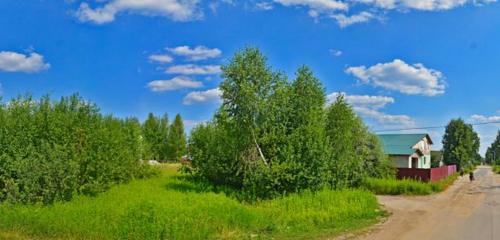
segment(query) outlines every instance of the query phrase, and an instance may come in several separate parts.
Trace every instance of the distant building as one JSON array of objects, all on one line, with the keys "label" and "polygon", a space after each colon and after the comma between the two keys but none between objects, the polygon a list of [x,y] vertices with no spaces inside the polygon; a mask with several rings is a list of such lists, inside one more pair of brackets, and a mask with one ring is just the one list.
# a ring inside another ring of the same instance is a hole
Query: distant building
[{"label": "distant building", "polygon": [[431,147],[433,143],[432,140],[428,134],[382,134],[378,136],[382,142],[385,153],[389,155],[390,160],[394,161],[397,168],[412,168],[431,169]]}]

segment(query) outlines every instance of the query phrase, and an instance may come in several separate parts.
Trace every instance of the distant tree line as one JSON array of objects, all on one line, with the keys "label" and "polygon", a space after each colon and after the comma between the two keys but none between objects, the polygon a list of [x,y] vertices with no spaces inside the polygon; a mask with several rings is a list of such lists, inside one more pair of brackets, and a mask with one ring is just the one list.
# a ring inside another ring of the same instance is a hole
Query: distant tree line
[{"label": "distant tree line", "polygon": [[284,74],[271,69],[265,58],[258,49],[248,48],[235,54],[228,64],[222,67],[222,82],[220,86],[222,93],[222,104],[211,121],[196,127],[192,130],[188,146],[195,173],[217,185],[224,185],[242,190],[253,198],[270,198],[307,189],[315,191],[325,188],[341,188],[358,186],[366,176],[387,177],[394,177],[394,168],[389,162],[377,137],[373,135],[340,94],[332,105],[327,106],[325,90],[321,83],[306,66],[297,70],[295,79],[289,81]]},{"label": "distant tree line", "polygon": [[150,113],[142,126],[142,135],[144,144],[143,159],[148,160],[157,160],[161,162],[168,162],[166,161],[174,162],[179,160],[182,156],[186,154],[186,146],[187,142],[182,117],[178,113],[173,121],[169,126],[169,122],[167,114],[165,114],[161,117],[157,117],[152,113]]},{"label": "distant tree line", "polygon": [[499,130],[496,138],[494,142],[488,148],[485,157],[485,161],[487,164],[496,165],[500,165],[500,132]]},{"label": "distant tree line", "polygon": [[452,119],[446,127],[442,143],[443,143],[443,160],[446,165],[451,165],[455,164],[459,170],[475,166],[481,162],[482,158],[479,153],[480,143],[479,135],[474,130],[472,125],[466,123],[461,119]]},{"label": "distant tree line", "polygon": [[107,190],[111,185],[126,182],[131,179],[145,177],[153,173],[147,164],[141,163],[141,159],[178,159],[185,151],[185,137],[181,116],[177,116],[172,124],[168,125],[166,115],[159,120],[152,115],[142,125],[137,118],[120,119],[109,115],[103,115],[95,104],[86,101],[77,95],[62,97],[58,102],[46,97],[36,100],[30,96],[19,97],[5,103],[0,100],[0,201],[31,203],[51,203],[55,201],[69,200],[75,194],[94,194]]}]

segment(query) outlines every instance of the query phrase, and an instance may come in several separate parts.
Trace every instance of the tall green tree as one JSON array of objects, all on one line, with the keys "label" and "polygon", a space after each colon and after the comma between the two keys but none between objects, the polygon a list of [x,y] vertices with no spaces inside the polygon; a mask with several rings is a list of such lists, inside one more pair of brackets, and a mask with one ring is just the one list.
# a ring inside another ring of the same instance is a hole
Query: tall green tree
[{"label": "tall green tree", "polygon": [[160,160],[164,161],[168,159],[169,155],[169,151],[170,151],[168,142],[169,140],[169,121],[168,116],[166,113],[160,118],[159,123],[158,131],[159,131],[158,148],[159,153],[158,153]]},{"label": "tall green tree", "polygon": [[454,119],[447,125],[443,139],[443,159],[445,164],[449,165],[456,164],[458,169],[462,169],[471,166],[476,163],[479,155],[480,140],[478,135],[470,124],[466,124],[462,119]]},{"label": "tall green tree", "polygon": [[366,131],[361,119],[357,116],[351,106],[345,100],[343,95],[338,95],[336,100],[328,109],[326,125],[326,133],[330,140],[332,151],[332,157],[329,163],[329,168],[331,172],[329,182],[336,187],[344,187],[355,186],[359,184],[367,173],[363,166],[364,162],[362,156],[357,154],[358,145],[362,140]]},{"label": "tall green tree", "polygon": [[496,165],[500,165],[500,132],[499,130],[497,136],[495,140],[488,148],[486,153],[485,158],[486,163]]},{"label": "tall green tree", "polygon": [[[212,120],[193,129],[189,141],[189,153],[193,160],[193,166],[196,173],[216,184],[226,185],[244,190],[250,197],[261,198],[270,198],[307,189],[316,190],[326,187],[334,188],[356,186],[369,171],[363,168],[370,166],[378,173],[379,160],[384,159],[383,155],[373,149],[380,150],[376,137],[370,138],[362,135],[368,133],[361,121],[344,101],[331,109],[328,121],[325,109],[326,97],[322,84],[307,67],[298,68],[294,81],[289,81],[282,73],[273,71],[260,51],[255,48],[247,48],[236,53],[229,63],[222,67],[222,82],[219,88],[222,93],[222,104]],[[355,141],[348,137],[355,136]]]},{"label": "tall green tree", "polygon": [[186,138],[183,121],[181,116],[178,113],[175,118],[170,127],[168,138],[168,143],[169,149],[168,154],[168,160],[175,161],[179,160],[182,156],[186,154],[186,145],[187,143]]},{"label": "tall green tree", "polygon": [[142,134],[144,141],[144,154],[145,160],[159,160],[160,145],[159,144],[161,138],[160,133],[160,127],[159,120],[153,113],[149,113],[147,118],[142,127]]}]

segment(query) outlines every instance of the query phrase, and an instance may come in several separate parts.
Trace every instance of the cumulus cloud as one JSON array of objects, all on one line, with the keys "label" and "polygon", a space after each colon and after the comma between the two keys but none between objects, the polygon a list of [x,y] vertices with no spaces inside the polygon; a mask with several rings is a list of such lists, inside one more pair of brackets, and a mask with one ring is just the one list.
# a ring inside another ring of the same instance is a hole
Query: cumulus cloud
[{"label": "cumulus cloud", "polygon": [[183,102],[184,105],[201,104],[219,102],[222,94],[222,92],[217,88],[213,89],[211,89],[204,91],[195,91],[188,94],[184,97]]},{"label": "cumulus cloud", "polygon": [[181,77],[175,77],[169,80],[155,80],[148,83],[147,87],[153,91],[155,92],[159,92],[175,90],[191,88],[199,88],[203,86],[202,82],[196,81],[191,79],[187,77],[179,76]]},{"label": "cumulus cloud", "polygon": [[175,65],[167,68],[165,72],[171,74],[195,75],[204,75],[217,74],[221,72],[220,66],[218,65],[200,65],[190,64],[186,64],[184,65]]},{"label": "cumulus cloud", "polygon": [[422,64],[419,63],[410,65],[399,59],[395,59],[394,61],[386,63],[381,63],[368,67],[364,66],[350,67],[346,69],[346,73],[353,75],[362,83],[384,88],[389,90],[398,91],[405,94],[412,95],[418,95],[433,96],[440,95],[445,93],[445,84],[443,78],[443,74],[439,71],[427,68]]},{"label": "cumulus cloud", "polygon": [[19,53],[7,51],[0,51],[0,71],[11,72],[23,72],[30,73],[39,72],[50,68],[50,64],[45,62],[44,57],[37,53],[32,52],[27,55]]},{"label": "cumulus cloud", "polygon": [[500,116],[487,116],[483,115],[475,114],[470,117],[471,121],[480,123],[493,122],[500,122]]},{"label": "cumulus cloud", "polygon": [[353,0],[356,2],[365,4],[379,8],[387,10],[397,9],[400,10],[411,10],[430,11],[434,11],[447,10],[462,6],[466,4],[474,4],[474,5],[491,3],[497,0]]},{"label": "cumulus cloud", "polygon": [[163,63],[170,63],[174,60],[171,56],[164,54],[154,54],[149,56],[149,60],[154,62]]},{"label": "cumulus cloud", "polygon": [[394,98],[385,96],[358,95],[349,95],[343,92],[338,93],[336,92],[328,95],[327,98],[328,102],[331,103],[335,102],[335,101],[339,95],[343,95],[346,101],[353,106],[360,107],[364,107],[376,109],[382,108],[386,106],[387,104],[391,104],[395,102]]},{"label": "cumulus cloud", "polygon": [[273,9],[274,7],[272,3],[273,2],[259,2],[257,3],[256,4],[256,8],[260,10],[268,11]]},{"label": "cumulus cloud", "polygon": [[388,126],[395,127],[393,126],[404,127],[410,127],[415,125],[414,120],[410,117],[406,115],[393,115],[382,112],[381,109],[387,105],[395,102],[394,98],[385,96],[357,95],[349,95],[343,92],[339,93],[332,93],[327,96],[328,103],[330,104],[334,102],[339,95],[343,95],[347,103],[349,103],[358,114],[363,117],[374,120],[380,125],[384,126]]},{"label": "cumulus cloud", "polygon": [[119,13],[124,13],[139,14],[149,16],[156,16],[165,17],[175,21],[187,21],[196,20],[202,18],[202,13],[199,9],[199,0],[113,0],[104,2],[107,2],[103,5],[95,8],[93,8],[87,3],[83,1],[76,13],[76,15],[81,22],[92,22],[98,24],[108,23],[114,21],[116,17]]},{"label": "cumulus cloud", "polygon": [[274,0],[274,2],[278,3],[285,6],[303,6],[318,11],[340,10],[347,10],[349,6],[348,5],[348,4],[340,1],[332,0]]},{"label": "cumulus cloud", "polygon": [[365,11],[360,12],[360,13],[348,16],[344,14],[333,14],[331,17],[337,21],[338,25],[342,28],[344,28],[354,24],[362,23],[371,21],[373,19],[380,18],[378,17],[372,13]]},{"label": "cumulus cloud", "polygon": [[181,46],[173,48],[168,48],[166,49],[172,53],[172,54],[185,57],[189,60],[192,61],[196,61],[203,60],[211,58],[215,58],[220,56],[222,52],[220,49],[215,48],[211,49],[204,46],[199,46],[192,48],[188,46]]},{"label": "cumulus cloud", "polygon": [[[273,4],[278,4],[289,7],[301,7],[307,9],[307,14],[317,20],[321,15],[328,16],[337,21],[340,27],[346,27],[354,24],[368,22],[375,19],[381,20],[386,13],[390,11],[397,11],[402,13],[412,11],[442,11],[449,10],[466,5],[484,5],[497,1],[495,0],[343,0],[345,1],[337,0],[273,0]],[[348,9],[355,9],[361,12],[353,15],[347,15]],[[266,9],[273,9],[271,2],[265,2]],[[263,2],[256,3],[258,9]],[[378,13],[382,14],[379,17]]]}]

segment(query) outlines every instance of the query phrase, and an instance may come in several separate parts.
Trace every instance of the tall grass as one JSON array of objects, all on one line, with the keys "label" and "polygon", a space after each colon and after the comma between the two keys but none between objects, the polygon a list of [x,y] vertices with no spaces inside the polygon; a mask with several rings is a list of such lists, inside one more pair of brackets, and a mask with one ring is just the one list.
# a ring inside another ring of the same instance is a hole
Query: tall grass
[{"label": "tall grass", "polygon": [[492,168],[493,172],[498,173],[496,174],[500,174],[500,165],[493,165]]},{"label": "tall grass", "polygon": [[398,179],[387,179],[369,178],[365,179],[362,185],[364,188],[377,194],[384,195],[427,195],[445,190],[449,186],[455,181],[459,174],[454,174],[446,178],[437,182],[428,183],[410,179],[396,180]]},{"label": "tall grass", "polygon": [[378,203],[372,193],[360,190],[324,191],[316,193],[305,192],[277,199],[253,203],[243,203],[220,193],[210,192],[187,180],[167,167],[161,176],[145,180],[136,180],[124,185],[115,186],[111,190],[96,197],[79,196],[69,202],[54,204],[50,206],[34,205],[4,204],[0,205],[0,239],[3,231],[18,236],[26,236],[31,239],[214,239],[236,239],[301,238],[308,239],[315,237],[338,233],[347,230],[362,227],[374,222],[382,214],[378,210]]}]

